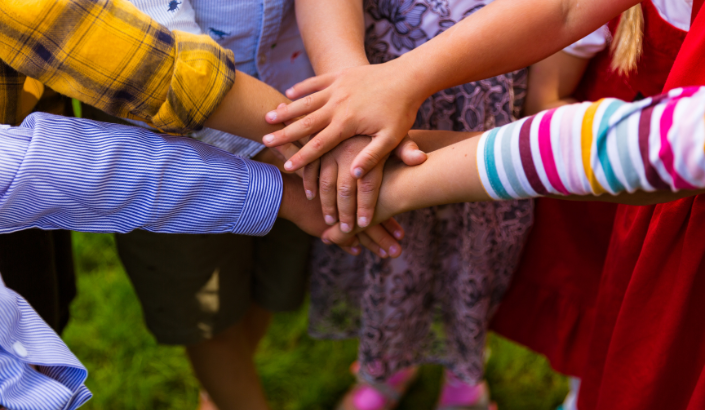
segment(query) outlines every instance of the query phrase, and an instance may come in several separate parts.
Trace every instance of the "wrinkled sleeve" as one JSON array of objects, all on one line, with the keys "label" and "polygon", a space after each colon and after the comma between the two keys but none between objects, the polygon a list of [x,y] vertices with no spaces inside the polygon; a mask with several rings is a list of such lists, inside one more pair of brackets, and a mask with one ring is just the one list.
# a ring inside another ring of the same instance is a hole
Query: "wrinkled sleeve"
[{"label": "wrinkled sleeve", "polygon": [[73,410],[79,407],[91,398],[91,394],[84,384],[87,376],[87,371],[54,331],[41,319],[24,298],[6,287],[0,277],[0,407],[11,409],[58,409]]},{"label": "wrinkled sleeve", "polygon": [[625,192],[666,190],[673,191],[705,189],[705,86],[672,90],[666,94],[631,103],[609,98],[592,103],[574,104],[543,112],[508,125],[491,130],[481,136],[477,151],[477,164],[482,184],[489,196],[497,200],[534,197],[546,195],[616,195]]},{"label": "wrinkled sleeve", "polygon": [[63,94],[75,98],[116,116],[144,121],[165,132],[181,134],[200,128],[222,100],[233,84],[235,73],[233,53],[218,46],[210,37],[169,30],[142,13],[126,0],[40,0],[29,2],[22,0],[2,0],[0,10],[0,59],[19,73],[36,79]]},{"label": "wrinkled sleeve", "polygon": [[29,115],[20,127],[0,129],[0,234],[29,228],[73,230],[91,232],[127,232],[137,229],[166,233],[230,233],[259,236],[267,234],[277,218],[283,190],[281,174],[276,167],[244,159],[187,137],[158,135],[141,128],[58,116],[42,113]]}]

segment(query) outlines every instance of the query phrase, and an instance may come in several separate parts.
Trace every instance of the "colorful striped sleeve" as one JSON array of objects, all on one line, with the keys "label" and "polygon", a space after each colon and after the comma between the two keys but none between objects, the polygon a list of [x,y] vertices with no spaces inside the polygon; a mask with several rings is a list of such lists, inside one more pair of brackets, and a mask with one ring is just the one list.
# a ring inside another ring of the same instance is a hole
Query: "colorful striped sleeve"
[{"label": "colorful striped sleeve", "polygon": [[508,125],[490,130],[482,135],[478,146],[477,157],[478,169],[482,183],[489,196],[497,200],[534,197],[548,195],[600,195],[604,193],[615,195],[623,192],[696,189],[705,188],[705,86],[671,90],[666,94],[632,103],[627,103],[614,99],[605,99],[592,103],[574,104],[543,112]]}]

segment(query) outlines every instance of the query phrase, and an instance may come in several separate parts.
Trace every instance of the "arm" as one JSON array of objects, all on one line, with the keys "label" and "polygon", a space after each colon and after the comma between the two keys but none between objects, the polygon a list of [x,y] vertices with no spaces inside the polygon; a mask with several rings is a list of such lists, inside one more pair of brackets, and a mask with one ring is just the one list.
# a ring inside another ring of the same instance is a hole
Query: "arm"
[{"label": "arm", "polygon": [[[391,160],[387,166],[374,221],[411,210],[447,203],[513,199],[546,196],[574,200],[592,200],[637,205],[645,205],[666,202],[705,192],[705,87],[697,88],[675,89],[668,94],[631,103],[608,98],[595,103],[574,104],[541,113],[432,152],[425,163],[416,167],[407,167]],[[340,231],[334,226],[323,237],[335,238]]]},{"label": "arm", "polygon": [[[263,119],[265,112],[289,100],[269,86],[240,72],[236,77],[233,53],[223,49],[208,36],[167,30],[125,0],[110,0],[95,3],[76,0],[42,1],[31,2],[4,2],[0,13],[4,26],[0,33],[0,59],[18,72],[36,79],[57,91],[119,117],[144,121],[165,132],[183,134],[204,125],[261,142],[261,136],[282,127],[268,125]],[[27,27],[38,27],[30,33],[33,41],[27,41]],[[61,43],[65,48],[56,48]]]},{"label": "arm", "polygon": [[296,0],[296,11],[298,25],[308,54],[315,72],[319,75],[344,69],[350,67],[369,64],[366,55],[364,45],[364,25],[363,4],[362,0],[344,0],[336,1],[314,0]]},{"label": "arm", "polygon": [[304,81],[287,96],[292,99],[311,93],[311,97],[277,109],[277,121],[284,121],[310,113],[308,120],[295,122],[276,134],[267,145],[274,146],[317,132],[317,144],[309,144],[290,159],[290,169],[297,169],[317,158],[342,140],[356,134],[365,134],[373,137],[373,142],[357,156],[351,167],[360,169],[362,176],[398,144],[411,127],[416,110],[427,97],[446,88],[508,72],[534,63],[555,53],[563,47],[585,36],[639,1],[635,0],[598,0],[586,2],[575,0],[530,0],[519,2],[507,0],[497,0],[473,14],[428,42],[396,59],[381,65],[356,67]]},{"label": "arm", "polygon": [[532,115],[541,111],[576,102],[571,97],[580,82],[590,60],[588,59],[577,57],[562,51],[559,52],[531,66],[529,70],[527,93],[524,108],[524,115]]}]

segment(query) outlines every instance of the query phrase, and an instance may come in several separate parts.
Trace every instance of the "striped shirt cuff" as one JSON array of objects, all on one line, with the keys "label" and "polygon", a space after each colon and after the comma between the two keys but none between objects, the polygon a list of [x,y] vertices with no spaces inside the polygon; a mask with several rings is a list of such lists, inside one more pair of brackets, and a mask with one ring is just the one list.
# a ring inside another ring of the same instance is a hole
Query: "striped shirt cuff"
[{"label": "striped shirt cuff", "polygon": [[276,220],[281,204],[283,192],[283,181],[280,171],[275,167],[271,165],[248,160],[243,160],[249,175],[248,193],[238,222],[233,229],[233,233],[254,236],[264,236],[270,231]]}]

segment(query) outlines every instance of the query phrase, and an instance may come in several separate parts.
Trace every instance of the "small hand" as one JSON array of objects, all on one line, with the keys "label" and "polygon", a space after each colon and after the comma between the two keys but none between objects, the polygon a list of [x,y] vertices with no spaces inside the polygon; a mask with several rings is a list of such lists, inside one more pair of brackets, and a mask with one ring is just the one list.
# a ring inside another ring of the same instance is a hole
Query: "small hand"
[{"label": "small hand", "polygon": [[[340,220],[342,232],[351,232],[356,224],[362,228],[367,227],[372,220],[380,186],[382,181],[385,158],[363,177],[357,180],[347,171],[355,156],[369,144],[371,137],[357,136],[344,141],[334,149],[322,157],[319,182],[321,202],[325,222],[331,226]],[[311,182],[304,179],[305,185]],[[304,173],[308,174],[308,167]]]},{"label": "small hand", "polygon": [[292,171],[303,167],[337,146],[341,142],[355,135],[367,135],[372,137],[371,141],[353,160],[350,171],[353,177],[360,178],[365,175],[379,163],[399,144],[413,124],[421,100],[410,91],[414,87],[401,77],[390,63],[377,65],[352,67],[335,73],[312,78],[298,84],[286,92],[289,98],[296,98],[313,93],[286,106],[281,106],[266,115],[266,120],[272,124],[285,122],[305,114],[305,117],[263,138],[264,144],[271,147],[298,140],[306,136],[317,134],[297,154],[293,155],[285,165],[285,169]]},{"label": "small hand", "polygon": [[[294,175],[288,174],[283,174],[284,194],[278,215],[293,222],[302,230],[312,235],[319,237],[329,228],[323,220],[321,207],[319,201],[309,201],[305,197],[301,179]],[[368,231],[359,235],[359,240],[355,233],[341,233],[325,243],[334,243],[338,245],[349,253],[356,255],[360,253],[360,243],[383,258],[389,255],[397,255],[401,253],[401,247],[392,234],[402,232],[401,234],[396,234],[400,239],[404,236],[401,227],[394,221],[385,221],[385,224],[375,226]]]}]

